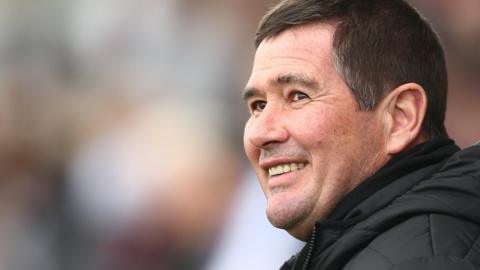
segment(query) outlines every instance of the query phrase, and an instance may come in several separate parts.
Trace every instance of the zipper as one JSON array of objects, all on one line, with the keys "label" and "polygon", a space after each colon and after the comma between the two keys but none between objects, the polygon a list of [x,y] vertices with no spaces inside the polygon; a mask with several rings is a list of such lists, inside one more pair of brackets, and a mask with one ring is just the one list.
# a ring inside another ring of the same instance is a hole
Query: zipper
[{"label": "zipper", "polygon": [[309,240],[307,252],[304,263],[302,269],[303,270],[307,270],[309,264],[311,260],[312,254],[314,249],[316,237],[316,226],[314,226],[313,229],[312,233]]}]

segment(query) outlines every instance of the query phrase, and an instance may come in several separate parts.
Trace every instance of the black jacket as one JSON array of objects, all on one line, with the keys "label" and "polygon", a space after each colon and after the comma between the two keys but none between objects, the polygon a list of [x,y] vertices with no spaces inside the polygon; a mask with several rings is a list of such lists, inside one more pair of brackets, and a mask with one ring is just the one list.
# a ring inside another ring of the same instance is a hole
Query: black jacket
[{"label": "black jacket", "polygon": [[328,219],[317,222],[310,240],[302,251],[283,265],[281,270],[295,269],[350,270],[405,270],[480,269],[480,145],[476,145],[460,151],[451,140],[438,140],[419,145],[395,158],[373,176],[368,179],[343,199]]}]

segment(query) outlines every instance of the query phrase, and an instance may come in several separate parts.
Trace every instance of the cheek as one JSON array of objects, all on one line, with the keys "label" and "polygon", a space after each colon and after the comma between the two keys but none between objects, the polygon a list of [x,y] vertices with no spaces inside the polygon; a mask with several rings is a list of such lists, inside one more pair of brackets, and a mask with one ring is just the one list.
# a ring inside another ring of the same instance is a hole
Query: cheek
[{"label": "cheek", "polygon": [[290,121],[290,123],[294,123],[291,130],[297,140],[308,149],[312,155],[317,155],[319,152],[321,156],[333,154],[340,155],[337,151],[341,151],[345,146],[350,145],[357,135],[355,131],[357,123],[354,122],[352,117],[347,110],[339,111],[331,107],[325,107],[314,112],[306,113],[299,115],[298,116],[296,121]]},{"label": "cheek", "polygon": [[346,109],[342,111],[334,110],[328,111],[321,115],[323,122],[321,128],[326,137],[331,138],[335,140],[342,140],[340,139],[350,136],[348,135],[353,135],[352,131],[357,123],[353,121],[354,118]]},{"label": "cheek", "polygon": [[296,138],[306,145],[310,145],[314,144],[316,145],[320,144],[328,138],[329,134],[331,134],[333,130],[333,124],[336,121],[331,113],[326,110],[318,110],[318,111],[300,114],[296,118],[289,121],[291,123],[291,130],[292,134],[296,134]]}]

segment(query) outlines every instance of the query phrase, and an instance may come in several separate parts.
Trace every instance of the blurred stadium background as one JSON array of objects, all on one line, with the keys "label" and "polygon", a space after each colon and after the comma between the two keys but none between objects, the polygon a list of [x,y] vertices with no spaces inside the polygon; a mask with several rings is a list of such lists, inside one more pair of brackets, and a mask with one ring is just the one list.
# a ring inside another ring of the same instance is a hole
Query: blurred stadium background
[{"label": "blurred stadium background", "polygon": [[[254,51],[254,32],[261,15],[277,1],[267,0],[0,0],[0,269],[10,270],[199,269],[215,270],[256,269],[276,269],[302,246],[284,232],[272,228],[264,218],[265,200],[243,155],[242,136],[246,110],[240,95],[249,73]],[[451,136],[463,147],[480,140],[480,15],[480,0],[410,0],[431,21],[441,36],[447,51],[450,75],[450,90],[447,117],[447,127]]]}]

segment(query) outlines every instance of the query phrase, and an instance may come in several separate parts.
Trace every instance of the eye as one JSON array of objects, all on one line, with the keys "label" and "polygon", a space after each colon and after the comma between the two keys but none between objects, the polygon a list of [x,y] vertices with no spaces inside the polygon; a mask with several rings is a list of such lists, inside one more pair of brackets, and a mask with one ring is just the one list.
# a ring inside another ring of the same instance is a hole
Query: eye
[{"label": "eye", "polygon": [[290,99],[293,103],[294,102],[302,100],[310,98],[309,97],[308,95],[302,92],[298,91],[292,91],[294,92],[290,93]]},{"label": "eye", "polygon": [[252,102],[251,101],[249,108],[250,106],[250,110],[251,114],[255,115],[263,111],[266,106],[267,102],[262,100],[257,100]]}]

